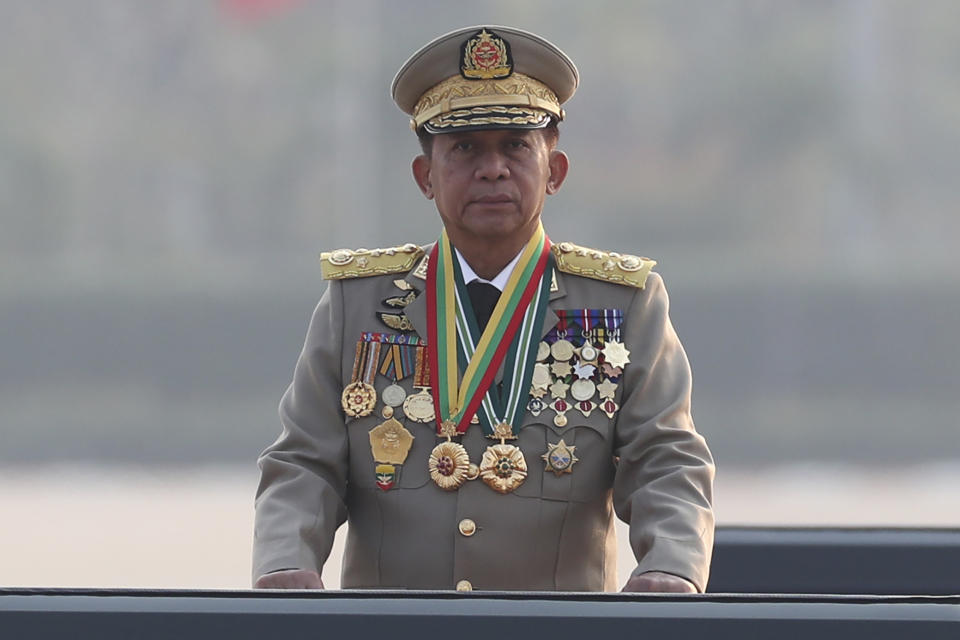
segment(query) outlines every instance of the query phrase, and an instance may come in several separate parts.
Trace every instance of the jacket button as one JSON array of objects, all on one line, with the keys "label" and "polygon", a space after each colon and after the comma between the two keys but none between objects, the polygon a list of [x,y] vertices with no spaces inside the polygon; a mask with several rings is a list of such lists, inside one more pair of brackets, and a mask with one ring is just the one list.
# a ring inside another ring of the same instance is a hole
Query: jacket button
[{"label": "jacket button", "polygon": [[472,536],[476,531],[476,523],[471,519],[467,518],[460,521],[458,527],[460,532],[463,536],[468,537]]},{"label": "jacket button", "polygon": [[473,587],[471,583],[467,580],[460,580],[456,585],[456,591],[472,591]]}]

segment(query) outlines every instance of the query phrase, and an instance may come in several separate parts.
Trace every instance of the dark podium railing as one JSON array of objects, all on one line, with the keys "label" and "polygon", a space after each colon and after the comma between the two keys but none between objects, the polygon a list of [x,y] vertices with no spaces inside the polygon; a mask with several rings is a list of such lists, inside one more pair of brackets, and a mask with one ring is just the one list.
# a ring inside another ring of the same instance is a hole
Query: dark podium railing
[{"label": "dark podium railing", "polygon": [[708,591],[716,593],[807,593],[897,595],[910,594],[941,595],[960,594],[960,529],[775,528],[722,527],[717,529]]},{"label": "dark podium railing", "polygon": [[180,640],[292,638],[391,639],[449,638],[453,640],[535,638],[592,640],[601,637],[744,639],[749,638],[816,638],[820,640],[881,640],[907,637],[956,640],[960,631],[960,597],[845,597],[799,596],[761,597],[693,595],[688,596],[597,594],[518,593],[334,592],[299,593],[164,591],[40,591],[0,590],[0,637],[37,640],[87,638],[103,640],[173,638]]},{"label": "dark podium railing", "polygon": [[[500,640],[527,638],[593,640],[604,637],[691,638],[717,640],[751,638],[842,640],[911,638],[960,639],[960,530],[792,529],[724,528],[718,530],[710,592],[704,595],[547,593],[366,591],[294,592],[57,589],[0,589],[0,638],[44,640],[56,638],[141,639],[276,638],[401,639]],[[860,593],[874,595],[790,595],[805,591],[824,594]]]}]

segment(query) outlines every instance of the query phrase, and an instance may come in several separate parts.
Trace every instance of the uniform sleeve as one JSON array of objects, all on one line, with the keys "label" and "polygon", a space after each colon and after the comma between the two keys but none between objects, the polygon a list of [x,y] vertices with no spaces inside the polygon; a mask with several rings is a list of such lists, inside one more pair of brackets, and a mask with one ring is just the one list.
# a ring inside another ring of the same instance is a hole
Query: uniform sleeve
[{"label": "uniform sleeve", "polygon": [[333,280],[314,311],[303,349],[296,364],[293,381],[283,396],[279,408],[282,430],[278,440],[264,451],[259,460],[261,476],[257,492],[253,554],[253,578],[280,569],[307,569],[320,571],[330,552],[335,532],[346,518],[345,498],[348,454],[348,441],[339,399],[342,388],[341,370],[344,321],[342,283]]},{"label": "uniform sleeve", "polygon": [[695,430],[690,411],[692,378],[688,360],[668,316],[668,297],[659,274],[651,273],[643,290],[638,290],[624,319],[622,338],[630,353],[630,363],[624,368],[622,404],[616,426],[615,455],[619,458],[614,486],[614,504],[618,516],[630,525],[630,542],[638,563],[633,575],[649,571],[660,571],[687,578],[702,592],[706,588],[713,542],[714,520],[712,509],[713,460],[705,441]]}]

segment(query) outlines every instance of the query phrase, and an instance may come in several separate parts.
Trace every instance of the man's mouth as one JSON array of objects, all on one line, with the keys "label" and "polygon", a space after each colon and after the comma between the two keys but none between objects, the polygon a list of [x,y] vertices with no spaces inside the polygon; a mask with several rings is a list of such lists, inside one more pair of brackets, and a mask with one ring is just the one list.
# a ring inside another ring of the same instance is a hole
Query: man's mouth
[{"label": "man's mouth", "polygon": [[479,197],[474,199],[474,202],[485,204],[501,204],[510,203],[514,200],[509,195],[503,194],[492,194]]}]

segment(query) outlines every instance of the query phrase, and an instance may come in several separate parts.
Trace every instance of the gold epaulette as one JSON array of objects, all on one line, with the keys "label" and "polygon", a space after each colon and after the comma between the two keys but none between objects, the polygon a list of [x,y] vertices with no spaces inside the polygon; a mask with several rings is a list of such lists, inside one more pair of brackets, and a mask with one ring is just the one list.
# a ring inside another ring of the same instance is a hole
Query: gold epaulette
[{"label": "gold epaulette", "polygon": [[330,252],[324,252],[320,254],[322,277],[327,280],[355,278],[397,273],[411,270],[424,253],[420,247],[414,244],[407,244],[400,246],[382,249],[340,249]]},{"label": "gold epaulette", "polygon": [[656,262],[647,258],[613,252],[600,251],[579,246],[569,242],[562,242],[551,247],[556,263],[556,267],[562,272],[635,287],[643,289],[649,272]]}]

